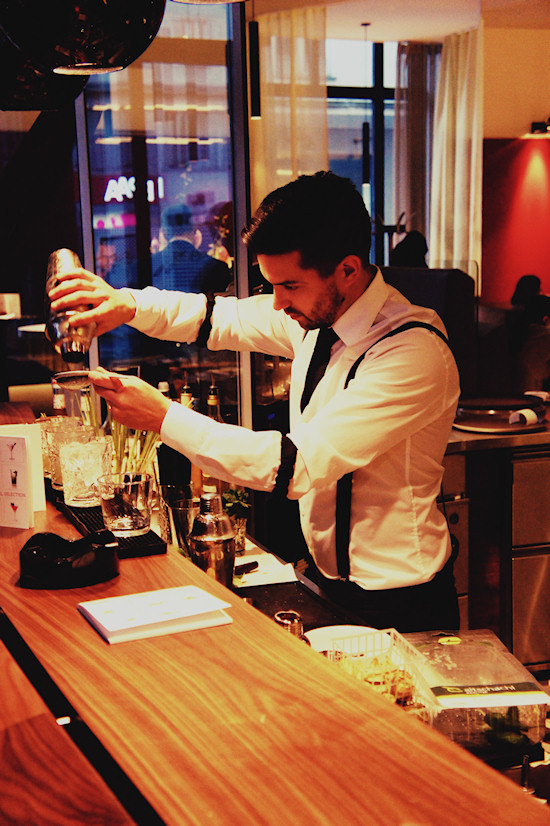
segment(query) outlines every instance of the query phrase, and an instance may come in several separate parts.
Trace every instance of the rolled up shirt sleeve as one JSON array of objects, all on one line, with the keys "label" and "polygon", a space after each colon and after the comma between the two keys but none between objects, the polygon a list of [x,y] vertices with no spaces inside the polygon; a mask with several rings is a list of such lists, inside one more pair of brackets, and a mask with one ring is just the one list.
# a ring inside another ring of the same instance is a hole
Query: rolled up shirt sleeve
[{"label": "rolled up shirt sleeve", "polygon": [[163,422],[160,435],[165,444],[183,453],[204,472],[216,478],[249,487],[257,490],[270,491],[274,488],[281,463],[281,433],[274,431],[252,431],[244,427],[217,422],[178,403],[173,403],[169,408]]},{"label": "rolled up shirt sleeve", "polygon": [[158,339],[191,343],[196,341],[199,331],[206,314],[207,300],[205,294],[187,293],[160,290],[154,287],[147,287],[142,290],[128,289],[136,303],[136,313],[129,325],[147,335]]}]

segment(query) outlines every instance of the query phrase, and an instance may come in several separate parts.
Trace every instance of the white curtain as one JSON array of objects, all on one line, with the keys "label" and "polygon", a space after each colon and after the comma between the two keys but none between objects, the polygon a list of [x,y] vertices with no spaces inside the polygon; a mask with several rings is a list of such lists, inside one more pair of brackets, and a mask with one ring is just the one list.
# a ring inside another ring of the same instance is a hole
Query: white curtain
[{"label": "white curtain", "polygon": [[436,100],[433,155],[429,261],[430,267],[456,267],[468,272],[476,281],[477,295],[481,289],[479,270],[481,254],[482,152],[483,144],[482,103],[483,89],[482,28],[444,38]]},{"label": "white curtain", "polygon": [[429,228],[430,181],[436,82],[442,45],[411,42],[398,43],[397,68],[397,80],[395,96],[394,155],[395,222],[401,216],[407,231],[417,230],[427,237]]},{"label": "white curtain", "polygon": [[301,174],[310,174],[322,169],[328,169],[328,129],[325,60],[326,15],[324,6],[258,16],[260,47],[260,82],[261,118],[250,120],[251,207],[253,211],[270,191],[292,180]]}]

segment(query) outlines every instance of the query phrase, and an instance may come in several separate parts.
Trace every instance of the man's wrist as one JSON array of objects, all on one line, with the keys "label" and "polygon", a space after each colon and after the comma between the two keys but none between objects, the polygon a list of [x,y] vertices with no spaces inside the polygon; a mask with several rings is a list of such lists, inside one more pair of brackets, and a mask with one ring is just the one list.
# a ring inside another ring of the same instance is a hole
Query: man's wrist
[{"label": "man's wrist", "polygon": [[155,429],[160,435],[163,424],[169,409],[174,402],[168,398],[163,395],[159,405],[160,408],[159,423]]},{"label": "man's wrist", "polygon": [[134,296],[128,288],[120,288],[119,293],[123,299],[125,320],[128,322],[134,319],[137,312],[137,304]]}]

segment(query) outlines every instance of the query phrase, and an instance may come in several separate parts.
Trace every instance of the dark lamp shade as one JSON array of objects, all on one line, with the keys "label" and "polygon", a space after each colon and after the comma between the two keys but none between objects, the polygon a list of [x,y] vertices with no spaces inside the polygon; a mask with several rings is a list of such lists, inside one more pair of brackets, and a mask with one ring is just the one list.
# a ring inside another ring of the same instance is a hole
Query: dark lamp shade
[{"label": "dark lamp shade", "polygon": [[160,27],[164,13],[166,0],[47,0],[2,0],[0,7],[0,30],[39,71],[65,75],[87,75],[121,70],[138,58],[152,42]]},{"label": "dark lamp shade", "polygon": [[87,76],[63,77],[37,69],[0,31],[0,111],[48,111],[61,109],[72,103],[83,90],[88,80]]}]

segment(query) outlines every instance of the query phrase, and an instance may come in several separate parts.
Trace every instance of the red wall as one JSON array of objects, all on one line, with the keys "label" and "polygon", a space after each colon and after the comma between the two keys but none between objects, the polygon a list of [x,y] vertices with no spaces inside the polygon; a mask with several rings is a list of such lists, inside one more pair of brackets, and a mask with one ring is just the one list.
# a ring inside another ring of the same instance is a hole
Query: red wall
[{"label": "red wall", "polygon": [[482,270],[482,298],[485,302],[500,303],[509,301],[517,281],[522,274],[533,273],[541,278],[543,291],[550,294],[550,137],[526,139],[484,139],[483,177]]}]

